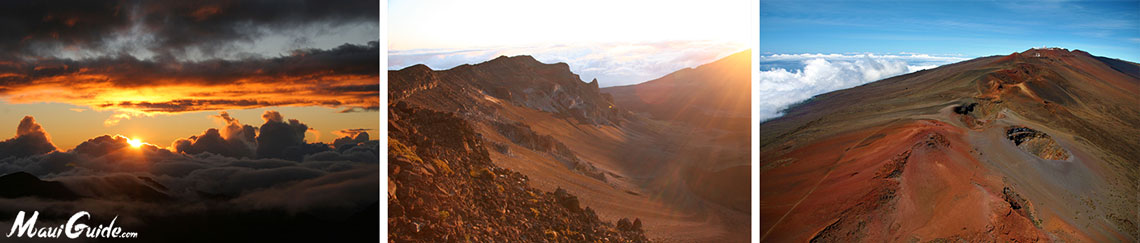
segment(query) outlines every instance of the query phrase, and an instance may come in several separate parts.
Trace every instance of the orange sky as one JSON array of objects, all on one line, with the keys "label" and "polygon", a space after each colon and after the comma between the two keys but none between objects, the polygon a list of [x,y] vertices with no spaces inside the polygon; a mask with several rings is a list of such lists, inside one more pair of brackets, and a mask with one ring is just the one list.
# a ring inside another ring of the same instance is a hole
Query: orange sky
[{"label": "orange sky", "polygon": [[4,103],[0,116],[0,124],[15,124],[24,116],[32,116],[42,123],[60,149],[65,150],[94,136],[120,134],[161,146],[168,146],[176,139],[201,134],[205,129],[219,126],[210,116],[227,110],[243,123],[255,126],[262,124],[261,113],[267,110],[277,110],[290,119],[297,119],[315,129],[306,134],[306,141],[330,143],[336,137],[332,132],[347,129],[371,129],[374,134],[378,127],[379,87],[377,41],[366,46],[346,44],[334,49],[297,51],[290,55],[273,58],[230,61],[224,60],[194,61],[144,60],[128,57],[77,60],[50,58],[29,61],[0,63],[0,77],[7,82],[0,86],[0,102]]},{"label": "orange sky", "polygon": [[379,34],[377,2],[360,1],[316,6],[305,2],[202,1],[184,2],[91,2],[69,4],[35,4],[13,5],[0,15],[6,34],[0,37],[0,140],[11,138],[3,129],[14,129],[24,116],[33,116],[45,129],[59,149],[66,150],[95,136],[120,134],[164,147],[176,139],[202,134],[206,129],[223,125],[210,116],[226,111],[243,123],[257,127],[264,123],[260,115],[269,110],[279,111],[286,119],[296,119],[312,128],[304,137],[310,142],[331,142],[335,138],[332,132],[344,129],[377,129],[379,125]]},{"label": "orange sky", "polygon": [[[102,135],[112,135],[119,134],[163,147],[168,147],[176,139],[202,134],[207,128],[221,128],[222,123],[211,116],[217,115],[219,111],[203,111],[136,117],[122,120],[114,126],[106,126],[103,121],[115,113],[109,110],[96,111],[73,105],[57,103],[16,104],[0,103],[0,140],[11,138],[15,135],[17,125],[23,116],[33,116],[50,135],[54,144],[61,150],[71,149],[83,141]],[[306,134],[306,141],[330,143],[339,136],[334,132],[345,129],[367,129],[371,136],[376,138],[379,127],[378,112],[361,112],[339,113],[339,109],[315,106],[305,107],[266,107],[249,109],[225,110],[244,124],[259,126],[264,122],[260,116],[267,110],[279,111],[286,119],[297,119],[314,130]]]}]

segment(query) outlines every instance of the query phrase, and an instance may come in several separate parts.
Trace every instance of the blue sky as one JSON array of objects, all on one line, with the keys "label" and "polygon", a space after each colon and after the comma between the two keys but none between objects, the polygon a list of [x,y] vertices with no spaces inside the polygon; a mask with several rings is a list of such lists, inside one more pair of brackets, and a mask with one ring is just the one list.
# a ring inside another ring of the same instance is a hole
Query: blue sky
[{"label": "blue sky", "polygon": [[759,116],[762,121],[778,117],[787,106],[817,95],[852,87],[899,75],[984,56],[1005,55],[1035,47],[1045,46],[1084,50],[1094,55],[1140,62],[1140,1],[1090,2],[1046,1],[1042,2],[982,1],[954,2],[913,1],[901,2],[875,1],[764,1],[760,2],[760,23],[758,77]]},{"label": "blue sky", "polygon": [[1040,2],[1010,1],[973,1],[957,2],[905,1],[760,1],[760,53],[893,53],[908,52],[938,55],[959,55],[967,57],[1003,55],[1045,45],[1084,50],[1095,55],[1140,62],[1140,1],[1105,1],[1083,2],[1053,1]]}]

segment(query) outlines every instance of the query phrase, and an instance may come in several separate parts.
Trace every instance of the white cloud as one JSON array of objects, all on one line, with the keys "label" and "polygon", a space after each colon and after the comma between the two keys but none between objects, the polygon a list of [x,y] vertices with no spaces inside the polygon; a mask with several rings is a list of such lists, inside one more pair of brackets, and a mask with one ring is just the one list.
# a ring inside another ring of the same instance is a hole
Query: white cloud
[{"label": "white cloud", "polygon": [[808,60],[818,58],[822,58],[831,61],[843,60],[848,61],[867,59],[886,60],[896,60],[905,61],[909,63],[916,62],[955,62],[969,59],[954,55],[935,55],[906,52],[900,52],[899,55],[889,54],[875,54],[871,53],[857,54],[812,54],[808,53],[802,54],[776,54],[763,56],[759,57],[761,62],[771,61]]},{"label": "white cloud", "polygon": [[870,82],[964,60],[967,58],[959,57],[936,56],[925,54],[906,53],[902,55],[887,55],[865,54],[850,55],[844,54],[777,54],[760,56],[760,64],[780,62],[795,62],[798,68],[773,68],[759,72],[759,119],[763,121],[783,115],[780,111],[790,105],[824,93],[853,87]]},{"label": "white cloud", "polygon": [[694,67],[711,62],[739,51],[743,51],[748,46],[737,43],[717,41],[670,41],[646,43],[602,43],[517,47],[498,47],[475,49],[430,49],[396,50],[389,51],[388,70],[396,70],[417,64],[424,64],[435,70],[449,69],[462,64],[475,64],[487,61],[499,56],[531,55],[539,61],[546,63],[564,62],[569,64],[572,73],[579,74],[586,83],[597,77],[601,87],[634,84],[655,79],[684,68]]}]

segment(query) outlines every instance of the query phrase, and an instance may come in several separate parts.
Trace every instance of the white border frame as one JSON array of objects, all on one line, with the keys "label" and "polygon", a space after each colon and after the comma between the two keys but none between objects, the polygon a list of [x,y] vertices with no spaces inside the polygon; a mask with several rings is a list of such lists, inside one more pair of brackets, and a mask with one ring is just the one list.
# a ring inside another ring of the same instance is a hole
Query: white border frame
[{"label": "white border frame", "polygon": [[380,120],[380,133],[383,137],[380,142],[383,146],[380,150],[379,162],[380,166],[380,191],[378,191],[380,200],[379,206],[380,208],[379,213],[380,227],[379,231],[380,237],[380,242],[388,242],[387,236],[388,234],[388,184],[388,176],[387,172],[388,164],[387,157],[388,159],[388,129],[387,125],[388,115],[388,110],[387,105],[388,101],[387,84],[388,77],[387,72],[388,32],[388,0],[380,0],[379,13],[379,23],[380,58],[379,67],[381,72],[379,81],[380,83],[379,92],[380,100],[384,105],[378,113]]}]

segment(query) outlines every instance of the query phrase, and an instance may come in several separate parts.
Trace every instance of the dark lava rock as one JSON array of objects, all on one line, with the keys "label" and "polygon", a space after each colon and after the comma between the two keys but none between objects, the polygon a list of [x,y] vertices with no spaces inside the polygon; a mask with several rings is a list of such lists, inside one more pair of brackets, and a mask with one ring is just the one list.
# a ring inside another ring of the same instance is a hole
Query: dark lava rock
[{"label": "dark lava rock", "polygon": [[623,231],[642,232],[642,224],[639,218],[637,218],[631,222],[628,218],[623,218],[618,221],[617,226],[618,229]]},{"label": "dark lava rock", "polygon": [[1011,209],[1020,215],[1025,217],[1034,223],[1038,223],[1037,216],[1034,212],[1031,205],[1029,201],[1025,199],[1018,193],[1008,186],[1003,188],[1002,194],[1002,198],[1009,203]]},{"label": "dark lava rock", "polygon": [[1031,129],[1027,127],[1014,126],[1007,129],[1007,139],[1011,140],[1018,147],[1027,152],[1035,155],[1043,159],[1052,160],[1067,160],[1071,155],[1046,133]]},{"label": "dark lava rock", "polygon": [[630,220],[627,218],[621,218],[617,223],[617,227],[619,230],[623,230],[627,231],[631,229],[632,228],[632,224]]},{"label": "dark lava rock", "polygon": [[954,111],[955,113],[964,115],[969,113],[973,111],[975,106],[978,104],[976,103],[971,103],[967,105],[962,105],[954,107]]},{"label": "dark lava rock", "polygon": [[573,212],[581,211],[579,200],[576,196],[571,195],[564,190],[559,187],[554,193],[556,200],[559,204]]}]

